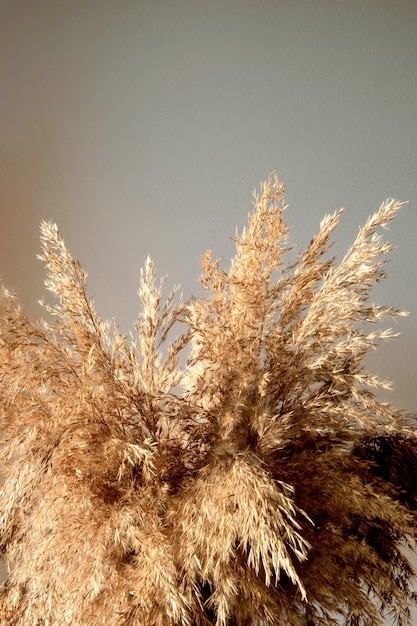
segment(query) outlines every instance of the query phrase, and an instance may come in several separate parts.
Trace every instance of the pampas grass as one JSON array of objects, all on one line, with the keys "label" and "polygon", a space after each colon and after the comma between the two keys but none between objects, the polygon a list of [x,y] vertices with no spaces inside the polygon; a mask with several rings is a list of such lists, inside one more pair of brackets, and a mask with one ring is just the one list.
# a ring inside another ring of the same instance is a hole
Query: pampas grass
[{"label": "pampas grass", "polygon": [[417,438],[402,412],[378,400],[377,390],[387,385],[363,368],[364,355],[395,334],[380,327],[380,319],[402,315],[398,309],[369,304],[370,288],[385,276],[384,256],[391,250],[379,233],[394,217],[402,203],[388,200],[370,217],[338,266],[328,255],[340,211],[323,219],[319,232],[293,264],[286,261],[288,246],[282,185],[274,174],[262,185],[246,227],[236,239],[236,254],[227,272],[208,252],[203,259],[203,296],[184,303],[173,293],[166,300],[150,259],[142,272],[140,287],[141,310],[130,339],[122,336],[114,322],[101,321],[86,293],[86,274],[67,250],[55,224],[41,224],[42,255],[47,271],[46,285],[56,298],[53,304],[44,304],[48,318],[32,321],[17,307],[14,295],[2,288],[1,337],[1,458],[5,480],[1,493],[0,542],[10,573],[0,592],[0,623],[11,626],[178,626],[259,626],[267,624],[298,626],[377,626],[388,612],[401,624],[408,624],[413,572],[402,548],[413,544],[417,528]]}]

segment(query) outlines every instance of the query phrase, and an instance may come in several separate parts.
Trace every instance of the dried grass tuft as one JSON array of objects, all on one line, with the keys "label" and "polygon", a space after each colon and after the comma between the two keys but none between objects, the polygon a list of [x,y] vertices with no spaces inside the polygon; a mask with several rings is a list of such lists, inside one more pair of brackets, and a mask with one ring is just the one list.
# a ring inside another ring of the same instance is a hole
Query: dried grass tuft
[{"label": "dried grass tuft", "polygon": [[[282,184],[274,174],[262,186],[246,228],[236,239],[236,254],[227,272],[208,252],[203,259],[203,296],[184,304],[172,293],[165,302],[150,259],[141,275],[139,294],[143,306],[130,339],[123,338],[114,322],[101,321],[86,293],[86,274],[69,253],[55,224],[41,223],[42,257],[47,269],[46,287],[56,296],[54,304],[44,304],[49,319],[32,321],[17,307],[14,295],[2,288],[0,315],[1,458],[5,481],[1,491],[0,545],[10,573],[0,592],[0,623],[12,626],[53,626],[65,624],[84,626],[253,626],[284,624],[295,626],[378,626],[384,613],[392,612],[400,625],[408,623],[414,573],[401,547],[414,544],[417,527],[417,438],[402,412],[378,400],[378,389],[385,384],[363,368],[364,355],[395,334],[382,328],[379,320],[404,314],[394,308],[369,304],[370,289],[385,276],[384,257],[390,250],[379,231],[392,220],[402,203],[387,200],[366,223],[338,266],[328,254],[341,211],[323,219],[319,232],[292,265],[285,260],[288,247]],[[186,329],[171,343],[174,325]],[[180,353],[187,352],[186,366],[181,366]]]}]

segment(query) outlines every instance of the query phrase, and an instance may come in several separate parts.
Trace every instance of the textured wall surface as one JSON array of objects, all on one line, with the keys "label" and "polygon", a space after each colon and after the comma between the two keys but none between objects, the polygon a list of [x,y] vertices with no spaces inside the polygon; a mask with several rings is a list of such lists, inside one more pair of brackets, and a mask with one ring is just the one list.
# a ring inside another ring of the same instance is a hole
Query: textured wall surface
[{"label": "textured wall surface", "polygon": [[234,248],[229,238],[242,226],[251,207],[251,190],[274,169],[286,184],[291,239],[302,247],[317,230],[324,213],[346,206],[334,251],[340,256],[355,236],[358,226],[389,196],[411,201],[393,224],[387,238],[398,247],[392,252],[388,280],[374,292],[379,302],[396,305],[412,313],[397,324],[401,337],[383,347],[370,361],[376,373],[395,382],[389,399],[404,409],[416,412],[417,294],[415,281],[417,220],[417,2],[402,0],[315,0],[212,0],[173,0],[157,2],[94,0],[0,0],[0,273],[7,286],[14,287],[25,310],[34,315],[41,313],[36,301],[43,296],[43,267],[35,258],[38,251],[38,226],[41,219],[52,219],[60,224],[68,246],[90,274],[90,290],[103,317],[115,315],[125,333],[136,316],[139,268],[149,252],[160,275],[169,272],[169,285],[181,283],[185,297],[198,293],[199,255],[209,247],[228,264]]}]

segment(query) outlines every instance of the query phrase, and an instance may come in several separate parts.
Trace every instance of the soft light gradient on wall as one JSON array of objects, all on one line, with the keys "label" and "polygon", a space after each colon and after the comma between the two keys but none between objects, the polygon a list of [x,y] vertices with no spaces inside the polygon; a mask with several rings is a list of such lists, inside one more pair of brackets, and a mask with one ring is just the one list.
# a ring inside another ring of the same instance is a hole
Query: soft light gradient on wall
[{"label": "soft light gradient on wall", "polygon": [[287,187],[288,214],[293,241],[302,247],[316,231],[324,214],[346,205],[335,251],[341,255],[369,214],[388,196],[410,200],[390,230],[387,238],[398,247],[390,254],[389,279],[374,292],[377,300],[412,312],[397,324],[401,337],[381,348],[369,362],[377,374],[394,381],[395,390],[388,398],[406,410],[417,411],[415,376],[417,357],[417,295],[415,278],[417,219],[417,3],[413,0],[227,0],[161,0],[155,3],[136,0],[0,0],[0,205],[2,224],[0,235],[0,273],[7,286],[16,288],[25,311],[34,316],[41,313],[36,301],[44,295],[42,265],[34,259],[39,249],[38,226],[41,219],[52,219],[60,224],[68,247],[90,273],[90,290],[103,317],[115,315],[125,333],[136,316],[139,268],[149,252],[160,275],[169,272],[169,285],[181,283],[185,298],[197,293],[200,254],[209,247],[228,264],[234,248],[229,236],[243,226],[251,204],[251,189],[275,169]]}]

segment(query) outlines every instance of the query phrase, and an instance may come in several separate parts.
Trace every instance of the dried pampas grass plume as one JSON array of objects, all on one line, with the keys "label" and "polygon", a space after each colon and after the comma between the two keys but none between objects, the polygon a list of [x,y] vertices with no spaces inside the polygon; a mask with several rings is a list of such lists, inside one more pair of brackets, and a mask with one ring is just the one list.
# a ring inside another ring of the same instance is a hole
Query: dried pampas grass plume
[{"label": "dried pampas grass plume", "polygon": [[[202,296],[184,304],[172,293],[165,302],[150,259],[142,272],[139,294],[143,305],[130,340],[122,336],[114,322],[102,322],[86,294],[86,274],[68,252],[55,224],[42,223],[42,257],[47,269],[46,287],[55,295],[55,304],[45,304],[49,319],[32,321],[17,307],[13,294],[1,289],[1,458],[5,481],[1,491],[0,540],[10,573],[0,592],[0,623],[10,626],[258,626],[265,625],[316,626],[377,626],[388,612],[407,625],[414,596],[411,587],[413,571],[401,548],[414,544],[417,526],[417,438],[402,412],[378,400],[377,389],[386,385],[364,369],[363,358],[382,341],[394,335],[377,324],[382,318],[403,315],[397,309],[369,304],[370,288],[385,276],[383,256],[390,250],[378,231],[392,220],[402,203],[388,200],[370,217],[338,266],[327,255],[341,212],[325,217],[318,233],[294,263],[287,262],[287,227],[283,219],[283,187],[274,174],[262,186],[246,228],[236,239],[236,254],[227,272],[208,253],[203,257]],[[172,327],[176,325],[184,331],[170,342]],[[184,348],[189,357],[184,367],[179,357]]]}]

